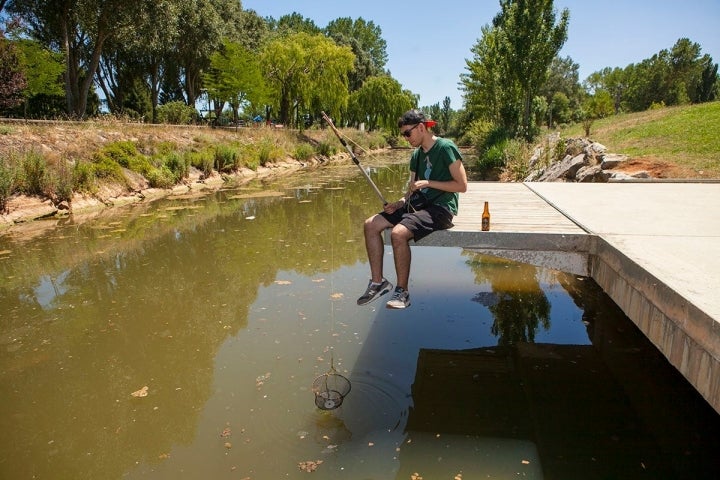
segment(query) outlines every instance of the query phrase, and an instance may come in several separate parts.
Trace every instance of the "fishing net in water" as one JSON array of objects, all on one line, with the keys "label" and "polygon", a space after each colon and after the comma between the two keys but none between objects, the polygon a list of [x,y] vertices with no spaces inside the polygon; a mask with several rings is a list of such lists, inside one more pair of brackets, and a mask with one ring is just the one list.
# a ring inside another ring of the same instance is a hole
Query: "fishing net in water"
[{"label": "fishing net in water", "polygon": [[333,410],[341,406],[345,397],[351,391],[351,383],[347,378],[337,372],[332,365],[329,371],[315,379],[312,386],[312,390],[315,396],[315,403],[317,407],[323,410]]}]

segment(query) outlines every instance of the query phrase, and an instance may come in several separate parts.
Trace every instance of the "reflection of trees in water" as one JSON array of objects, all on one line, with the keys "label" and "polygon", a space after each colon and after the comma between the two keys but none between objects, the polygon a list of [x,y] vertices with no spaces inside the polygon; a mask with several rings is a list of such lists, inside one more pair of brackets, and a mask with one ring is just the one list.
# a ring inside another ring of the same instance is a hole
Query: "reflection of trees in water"
[{"label": "reflection of trees in water", "polygon": [[520,342],[534,342],[536,332],[540,326],[547,331],[550,327],[550,314],[551,306],[538,280],[538,269],[531,265],[517,263],[493,257],[467,252],[470,257],[467,263],[475,274],[475,282],[480,285],[489,283],[491,291],[480,292],[474,296],[472,300],[486,306],[495,318],[490,332],[498,338],[498,345],[510,345]]}]

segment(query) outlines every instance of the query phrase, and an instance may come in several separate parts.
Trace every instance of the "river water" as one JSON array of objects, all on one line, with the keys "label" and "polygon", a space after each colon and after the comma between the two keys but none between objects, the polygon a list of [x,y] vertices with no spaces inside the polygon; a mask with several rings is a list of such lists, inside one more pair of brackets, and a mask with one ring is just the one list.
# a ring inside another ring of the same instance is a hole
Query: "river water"
[{"label": "river water", "polygon": [[[450,248],[414,247],[410,288],[413,305],[403,312],[384,309],[384,299],[360,308],[354,302],[366,286],[368,271],[361,231],[362,221],[381,206],[355,166],[337,165],[275,181],[257,182],[204,195],[183,196],[111,210],[81,222],[71,219],[48,229],[34,228],[0,235],[0,479],[251,479],[314,478],[381,479],[576,478],[716,478],[719,469],[720,417],[685,382],[591,279]],[[338,410],[317,409],[312,387],[316,378],[336,373],[349,379],[351,389]],[[390,200],[400,195],[408,175],[405,165],[386,160],[370,174]],[[387,277],[393,280],[391,250],[386,250]]]}]

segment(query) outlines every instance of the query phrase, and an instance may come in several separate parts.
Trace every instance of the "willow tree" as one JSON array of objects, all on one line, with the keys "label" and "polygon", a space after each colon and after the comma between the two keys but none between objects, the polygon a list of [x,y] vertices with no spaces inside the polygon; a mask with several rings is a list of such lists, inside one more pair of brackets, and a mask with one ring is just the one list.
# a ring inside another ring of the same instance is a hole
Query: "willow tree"
[{"label": "willow tree", "polygon": [[497,32],[497,46],[499,55],[508,76],[507,80],[517,83],[521,92],[521,114],[520,133],[530,140],[532,135],[531,112],[532,100],[546,81],[549,68],[566,41],[569,17],[569,9],[564,9],[557,24],[553,0],[500,0],[501,11],[493,20],[493,27]]},{"label": "willow tree", "polygon": [[346,106],[348,98],[348,75],[353,67],[354,56],[348,47],[338,46],[331,40],[320,34],[316,35],[300,32],[276,39],[267,44],[262,53],[261,62],[265,78],[271,94],[276,100],[280,123],[289,124],[293,110],[322,108],[331,111],[340,111]]},{"label": "willow tree", "polygon": [[379,128],[386,128],[392,130],[397,128],[397,119],[406,111],[417,106],[417,97],[404,90],[398,81],[389,76],[377,76],[366,79],[361,88],[351,94],[349,109],[349,118],[357,123],[366,123],[369,130],[375,130]]}]

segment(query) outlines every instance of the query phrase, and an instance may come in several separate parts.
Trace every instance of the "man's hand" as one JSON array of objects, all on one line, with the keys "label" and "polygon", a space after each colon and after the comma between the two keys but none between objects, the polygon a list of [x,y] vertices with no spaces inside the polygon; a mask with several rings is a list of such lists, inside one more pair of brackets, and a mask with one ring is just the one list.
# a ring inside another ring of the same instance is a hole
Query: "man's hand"
[{"label": "man's hand", "polygon": [[399,209],[403,208],[405,204],[405,200],[404,198],[400,200],[392,203],[389,203],[385,204],[383,211],[388,214],[392,214],[393,213]]}]

